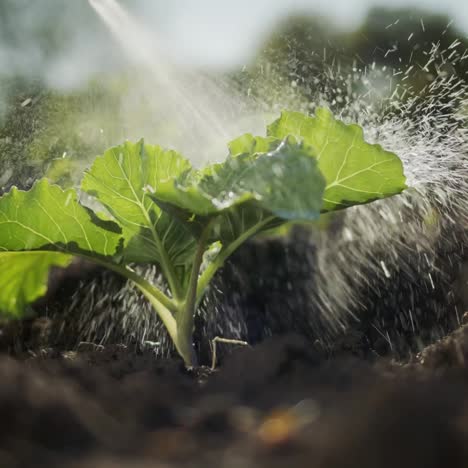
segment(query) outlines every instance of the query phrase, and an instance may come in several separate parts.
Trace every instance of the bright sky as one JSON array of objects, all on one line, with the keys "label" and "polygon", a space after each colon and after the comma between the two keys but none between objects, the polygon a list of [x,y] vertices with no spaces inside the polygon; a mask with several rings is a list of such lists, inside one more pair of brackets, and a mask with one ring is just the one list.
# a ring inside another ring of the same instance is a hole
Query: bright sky
[{"label": "bright sky", "polygon": [[468,34],[468,5],[461,6],[468,0],[310,0],[161,0],[140,0],[140,13],[159,33],[161,38],[168,48],[172,49],[182,60],[219,65],[237,65],[247,60],[249,54],[261,40],[263,35],[284,15],[296,11],[308,11],[327,17],[343,28],[354,28],[365,16],[369,7],[376,5],[392,8],[413,6],[448,15],[455,20],[455,25]]}]

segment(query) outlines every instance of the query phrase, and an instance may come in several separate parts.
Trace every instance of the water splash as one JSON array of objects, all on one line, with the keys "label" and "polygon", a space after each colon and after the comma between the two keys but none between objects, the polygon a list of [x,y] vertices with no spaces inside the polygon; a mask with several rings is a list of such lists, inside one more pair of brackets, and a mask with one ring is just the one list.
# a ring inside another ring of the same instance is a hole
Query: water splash
[{"label": "water splash", "polygon": [[[395,71],[377,63],[361,69],[354,63],[325,65],[322,72],[313,71],[300,87],[306,90],[302,95],[296,92],[299,63],[282,64],[280,73],[271,70],[267,87],[277,84],[278,94],[283,94],[284,82],[277,77],[290,76],[288,94],[292,107],[309,113],[319,106],[328,106],[346,122],[356,122],[364,128],[366,139],[397,153],[403,161],[410,189],[399,196],[337,213],[329,228],[312,231],[309,249],[296,239],[290,240],[288,262],[291,275],[308,267],[309,283],[298,287],[293,294],[274,281],[266,288],[273,292],[276,286],[281,293],[256,311],[263,316],[263,336],[286,329],[301,331],[324,342],[334,343],[337,334],[354,322],[372,346],[380,340],[393,352],[415,350],[439,338],[461,323],[461,318],[468,305],[461,300],[459,273],[468,260],[468,86],[466,81],[445,70],[465,60],[468,52],[455,43],[445,51],[436,44],[426,51],[427,61],[436,71],[422,90],[414,90],[409,82],[419,68],[410,62]],[[214,306],[214,320],[204,328],[207,337],[220,333],[220,323],[234,336],[246,340],[246,330],[235,323],[236,311],[245,308],[245,294],[227,300],[222,307]],[[245,277],[238,290],[249,290],[249,282],[256,281],[243,266],[239,255],[239,272],[235,277]],[[222,320],[227,314],[230,320],[227,326]],[[266,285],[256,284],[260,292]]]},{"label": "water splash", "polygon": [[[319,304],[318,311],[327,318],[332,329],[344,326],[349,315],[372,317],[375,333],[385,336],[390,348],[405,346],[411,341],[414,348],[444,336],[448,329],[460,324],[461,316],[468,305],[460,302],[460,292],[455,290],[456,274],[468,260],[468,85],[465,80],[443,70],[449,65],[454,65],[466,59],[468,52],[455,44],[443,51],[435,43],[427,53],[427,60],[437,70],[423,89],[416,91],[404,79],[384,96],[374,98],[381,91],[373,89],[373,82],[390,84],[394,76],[412,77],[416,66],[410,62],[397,70],[389,70],[375,65],[363,70],[349,68],[338,72],[332,66],[324,75],[325,90],[313,100],[325,102],[345,119],[357,122],[364,127],[367,138],[398,154],[403,161],[410,189],[402,195],[365,206],[351,208],[341,215],[341,228],[332,236],[327,232],[316,235],[318,271],[316,275],[319,288],[312,293],[313,301]],[[340,101],[336,101],[337,89],[341,90]]]}]

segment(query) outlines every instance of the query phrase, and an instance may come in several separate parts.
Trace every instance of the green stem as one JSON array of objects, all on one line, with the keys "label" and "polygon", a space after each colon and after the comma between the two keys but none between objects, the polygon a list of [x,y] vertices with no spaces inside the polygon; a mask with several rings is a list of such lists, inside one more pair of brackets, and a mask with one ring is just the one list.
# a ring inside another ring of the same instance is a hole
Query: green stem
[{"label": "green stem", "polygon": [[156,311],[167,330],[172,340],[180,354],[180,351],[177,345],[178,341],[178,330],[176,321],[171,311],[166,308],[162,303],[158,301],[156,297],[143,287],[137,284],[137,286],[140,290],[150,302]]},{"label": "green stem", "polygon": [[218,270],[218,269],[222,267],[225,261],[244,243],[251,237],[258,233],[262,229],[276,218],[273,216],[269,216],[251,227],[234,241],[221,249],[221,250],[213,261],[205,270],[201,275],[198,282],[196,297],[196,305],[200,302],[210,282]]},{"label": "green stem", "polygon": [[178,337],[178,333],[176,320],[174,316],[178,311],[177,305],[171,299],[145,279],[128,267],[121,266],[103,259],[80,254],[80,256],[99,265],[103,266],[111,270],[132,281],[136,286],[150,302],[156,311],[167,330],[171,338],[177,347]]},{"label": "green stem", "polygon": [[212,223],[210,222],[204,229],[198,241],[197,249],[195,255],[192,266],[187,293],[184,304],[182,308],[177,315],[178,340],[176,345],[179,351],[182,356],[187,367],[194,367],[198,366],[198,362],[197,357],[193,348],[192,337],[197,301],[197,288],[200,270],[206,248],[206,244],[209,236]]},{"label": "green stem", "polygon": [[107,268],[134,282],[137,287],[148,297],[147,293],[153,297],[172,313],[176,314],[178,310],[176,303],[160,290],[130,268],[118,265],[112,262],[109,262],[105,260],[85,255],[79,255],[87,260]]}]

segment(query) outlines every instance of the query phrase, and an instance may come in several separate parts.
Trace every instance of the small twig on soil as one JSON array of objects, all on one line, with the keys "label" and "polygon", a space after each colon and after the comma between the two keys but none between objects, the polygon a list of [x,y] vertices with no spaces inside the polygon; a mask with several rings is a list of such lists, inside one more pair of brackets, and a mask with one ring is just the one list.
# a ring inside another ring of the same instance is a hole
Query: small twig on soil
[{"label": "small twig on soil", "polygon": [[212,361],[211,370],[214,371],[216,367],[217,355],[217,346],[216,346],[218,342],[220,343],[238,345],[245,346],[249,346],[249,342],[233,339],[228,339],[216,336],[212,341],[211,339],[212,349]]},{"label": "small twig on soil", "polygon": [[88,346],[92,347],[96,350],[104,350],[105,348],[103,345],[85,341],[83,341],[79,343],[77,347],[78,351],[82,346]]}]

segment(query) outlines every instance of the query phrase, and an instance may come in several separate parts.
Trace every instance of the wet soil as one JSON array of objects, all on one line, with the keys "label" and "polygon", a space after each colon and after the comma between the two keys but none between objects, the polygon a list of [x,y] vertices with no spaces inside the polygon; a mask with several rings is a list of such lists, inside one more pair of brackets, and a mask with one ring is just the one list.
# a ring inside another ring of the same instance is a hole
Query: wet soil
[{"label": "wet soil", "polygon": [[373,362],[345,353],[330,354],[296,335],[274,337],[255,347],[238,347],[215,372],[206,368],[193,372],[186,371],[177,359],[155,359],[151,351],[137,353],[122,346],[98,347],[86,344],[74,353],[48,349],[15,357],[0,355],[0,467],[204,467],[396,467],[468,467],[468,327],[464,326],[404,364],[379,358]]}]

